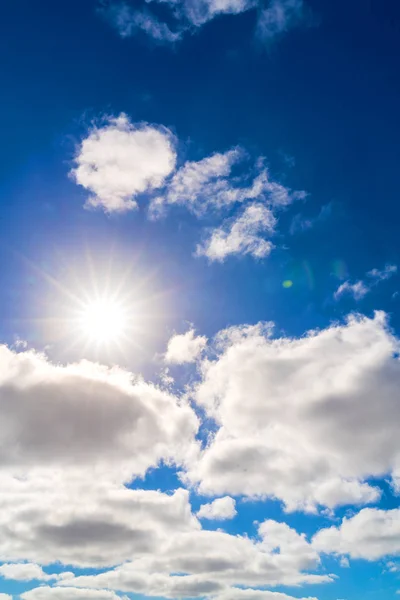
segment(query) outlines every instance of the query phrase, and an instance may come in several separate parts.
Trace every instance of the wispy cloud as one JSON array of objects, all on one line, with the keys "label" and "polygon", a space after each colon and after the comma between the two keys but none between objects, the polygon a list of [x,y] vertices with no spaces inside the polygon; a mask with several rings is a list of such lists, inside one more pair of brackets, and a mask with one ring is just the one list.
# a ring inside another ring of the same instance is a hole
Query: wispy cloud
[{"label": "wispy cloud", "polygon": [[274,233],[276,222],[277,222],[270,208],[258,203],[252,203],[246,207],[242,213],[237,217],[228,220],[219,227],[213,229],[208,239],[202,244],[198,246],[196,252],[197,256],[205,256],[211,261],[216,261],[223,262],[229,255],[250,255],[256,258],[264,258],[269,255],[273,247],[272,241],[265,239],[266,234],[270,235]]},{"label": "wispy cloud", "polygon": [[121,37],[129,37],[142,31],[155,41],[167,43],[173,43],[178,41],[186,34],[191,34],[219,15],[238,15],[252,9],[259,9],[256,31],[258,39],[269,42],[287,32],[291,29],[302,24],[305,14],[304,4],[303,0],[272,0],[267,8],[263,8],[260,0],[196,0],[185,0],[178,2],[171,0],[154,0],[154,2],[162,3],[169,8],[169,23],[158,20],[147,5],[145,8],[135,8],[123,0],[111,0],[107,2],[102,1],[99,7],[99,12],[117,31]]},{"label": "wispy cloud", "polygon": [[383,281],[387,280],[397,273],[398,267],[392,264],[388,264],[381,270],[375,268],[368,272],[367,277],[371,280],[367,282],[360,280],[354,283],[347,281],[341,284],[334,294],[335,300],[339,300],[343,295],[349,294],[353,296],[356,301],[360,300],[368,294],[371,290],[374,287]]},{"label": "wispy cloud", "polygon": [[398,266],[391,264],[387,264],[383,270],[373,269],[367,273],[367,276],[373,279],[375,283],[379,283],[380,281],[384,281],[390,278],[398,272]]},{"label": "wispy cloud", "polygon": [[365,285],[363,281],[358,281],[353,284],[347,281],[341,284],[334,294],[334,298],[337,300],[341,298],[344,295],[348,294],[352,295],[355,300],[361,300],[371,289]]},{"label": "wispy cloud", "polygon": [[332,212],[332,203],[328,203],[323,206],[315,217],[305,217],[300,214],[295,215],[292,221],[290,228],[290,232],[292,235],[310,230],[312,228],[316,225],[325,221],[331,216]]},{"label": "wispy cloud", "polygon": [[261,10],[257,26],[257,34],[260,39],[269,41],[274,39],[300,24],[303,20],[305,16],[305,5],[303,0],[272,0],[267,8]]}]

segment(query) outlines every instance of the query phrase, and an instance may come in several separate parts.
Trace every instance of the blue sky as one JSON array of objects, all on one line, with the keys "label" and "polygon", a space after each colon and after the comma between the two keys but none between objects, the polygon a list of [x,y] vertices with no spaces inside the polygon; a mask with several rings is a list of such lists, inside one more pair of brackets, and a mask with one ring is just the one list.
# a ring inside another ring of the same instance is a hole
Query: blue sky
[{"label": "blue sky", "polygon": [[0,193],[0,408],[0,600],[123,600],[136,598],[234,600],[391,600],[400,592],[400,428],[398,180],[400,8],[395,0],[150,0],[72,0],[63,3],[23,1],[3,6],[0,42],[2,61]]}]

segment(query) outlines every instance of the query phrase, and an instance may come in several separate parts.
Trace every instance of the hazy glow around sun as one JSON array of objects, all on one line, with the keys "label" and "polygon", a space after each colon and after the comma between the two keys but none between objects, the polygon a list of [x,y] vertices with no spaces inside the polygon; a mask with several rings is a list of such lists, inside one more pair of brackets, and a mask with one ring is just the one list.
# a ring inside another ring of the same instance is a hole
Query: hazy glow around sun
[{"label": "hazy glow around sun", "polygon": [[79,324],[83,334],[96,343],[118,342],[124,335],[126,331],[127,321],[127,316],[122,306],[112,299],[100,298],[86,303],[82,310],[79,320]]}]

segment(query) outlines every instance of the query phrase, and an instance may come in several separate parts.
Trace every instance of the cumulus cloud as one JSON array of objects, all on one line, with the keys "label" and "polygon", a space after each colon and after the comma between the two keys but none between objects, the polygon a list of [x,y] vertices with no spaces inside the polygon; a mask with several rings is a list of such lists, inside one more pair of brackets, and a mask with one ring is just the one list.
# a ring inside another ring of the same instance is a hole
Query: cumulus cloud
[{"label": "cumulus cloud", "polygon": [[146,9],[135,8],[126,2],[117,0],[108,2],[102,0],[99,11],[123,38],[134,35],[141,31],[146,32],[154,41],[172,43],[182,39],[185,34],[191,34],[219,15],[238,15],[252,9],[260,9],[257,24],[257,34],[259,38],[270,41],[302,23],[305,15],[303,0],[272,0],[267,8],[263,9],[260,0],[184,0],[180,3],[173,0],[155,0],[159,3],[163,3],[170,9],[167,18],[168,22],[160,22],[151,12],[147,6]]},{"label": "cumulus cloud", "polygon": [[314,597],[293,599],[293,597],[283,593],[264,590],[245,589],[237,588],[230,588],[214,596],[214,600],[318,600]]},{"label": "cumulus cloud", "polygon": [[386,510],[367,508],[350,518],[344,518],[340,526],[320,530],[313,539],[313,546],[317,551],[329,554],[347,555],[352,558],[373,561],[389,556],[400,555],[400,509]]},{"label": "cumulus cloud", "polygon": [[[197,450],[195,436],[199,422],[191,408],[170,394],[135,377],[130,373],[116,367],[108,368],[88,361],[64,366],[52,364],[44,355],[29,351],[16,352],[2,345],[0,351],[0,408],[2,415],[0,429],[0,560],[11,562],[26,560],[41,564],[49,564],[56,561],[83,566],[115,565],[140,552],[151,552],[153,547],[172,532],[196,529],[200,526],[192,514],[186,490],[176,490],[172,496],[153,491],[128,489],[122,484],[163,462],[182,464]],[[5,565],[0,572],[5,576],[30,571],[43,579],[43,574],[33,565]]]},{"label": "cumulus cloud", "polygon": [[285,524],[268,521],[260,525],[257,540],[252,540],[246,537],[230,535],[220,531],[210,531],[200,530],[173,536],[150,555],[141,557],[107,572],[98,575],[80,576],[64,584],[83,587],[105,588],[167,598],[209,596],[229,586],[236,585],[249,586],[317,584],[331,582],[330,576],[309,573],[310,570],[318,569],[320,560],[318,554],[304,536],[291,529]]},{"label": "cumulus cloud", "polygon": [[75,165],[70,174],[74,181],[89,191],[90,195],[86,203],[87,207],[100,208],[109,213],[116,212],[125,212],[137,208],[137,197],[142,193],[150,191],[162,186],[167,176],[174,170],[176,160],[175,141],[171,132],[166,128],[145,124],[133,125],[124,113],[116,118],[110,118],[102,127],[94,127],[82,142],[75,157]]},{"label": "cumulus cloud", "polygon": [[399,342],[387,327],[384,313],[377,313],[373,319],[352,316],[345,324],[331,326],[324,330],[311,332],[301,338],[271,338],[270,327],[232,328],[219,337],[216,359],[203,362],[203,379],[196,391],[196,400],[216,422],[217,432],[189,471],[188,478],[203,494],[265,496],[281,499],[289,510],[299,509],[314,510],[319,505],[331,508],[339,505],[372,503],[379,499],[380,491],[367,483],[369,477],[395,473],[400,464],[398,437],[400,412],[397,400],[400,381]]},{"label": "cumulus cloud", "polygon": [[360,300],[366,296],[370,290],[361,280],[353,284],[348,281],[346,281],[340,285],[334,294],[335,300],[339,300],[342,296],[348,294],[352,295],[355,300]]},{"label": "cumulus cloud", "polygon": [[228,496],[216,499],[213,502],[201,505],[197,515],[200,518],[212,520],[226,520],[234,518],[237,514],[235,500]]},{"label": "cumulus cloud", "polygon": [[96,480],[97,472],[82,470],[80,479],[68,480],[62,472],[49,473],[49,477],[39,478],[35,472],[22,481],[18,478],[3,476],[0,481],[3,490],[0,496],[0,556],[2,560],[13,561],[27,560],[42,564],[51,564],[57,561],[81,567],[113,566],[129,559],[134,555],[150,554],[169,537],[185,531],[196,531],[201,526],[192,514],[187,490],[179,489],[172,494],[165,494],[157,491],[128,489],[124,486]]},{"label": "cumulus cloud", "polygon": [[149,220],[155,220],[164,216],[170,206],[183,206],[199,219],[207,215],[219,220],[220,224],[214,225],[203,242],[197,246],[196,256],[205,256],[211,261],[223,261],[227,256],[245,254],[261,259],[269,254],[274,245],[264,237],[274,234],[277,211],[306,196],[305,191],[294,191],[272,179],[263,159],[259,157],[252,166],[248,155],[242,148],[236,147],[222,153],[215,153],[198,161],[187,161],[176,170],[176,141],[169,129],[143,124],[132,124],[125,113],[116,118],[110,118],[100,127],[94,127],[82,142],[75,157],[75,167],[69,172],[74,181],[91,192],[85,207],[99,208],[108,213],[129,211],[137,208],[140,197],[145,193]]},{"label": "cumulus cloud", "polygon": [[0,593],[0,600],[13,600],[12,596],[8,594],[2,593]]},{"label": "cumulus cloud", "polygon": [[20,595],[21,600],[124,600],[112,591],[102,590],[81,589],[43,586],[25,592]]},{"label": "cumulus cloud", "polygon": [[196,416],[189,406],[179,403],[175,397],[156,387],[134,378],[133,374],[118,368],[109,368],[87,361],[64,366],[51,364],[43,355],[28,351],[18,353],[0,345],[0,404],[2,416],[0,427],[0,470],[5,467],[23,470],[27,467],[46,468],[59,467],[75,469],[76,465],[123,471],[128,478],[134,475],[142,475],[162,459],[181,461],[193,441],[198,425]]},{"label": "cumulus cloud", "polygon": [[211,261],[216,261],[223,262],[229,255],[250,255],[256,258],[264,258],[269,255],[274,246],[270,240],[265,239],[265,235],[273,235],[276,223],[276,219],[271,209],[261,204],[254,203],[247,206],[239,216],[229,220],[220,227],[213,229],[209,238],[202,244],[198,246],[196,252],[197,256],[205,256]]},{"label": "cumulus cloud", "polygon": [[195,329],[191,329],[184,334],[179,334],[175,335],[169,340],[166,354],[165,355],[165,360],[167,363],[180,365],[186,363],[191,363],[196,361],[200,356],[207,344],[207,338],[204,336],[195,336]]},{"label": "cumulus cloud", "polygon": [[59,575],[50,575],[44,572],[42,568],[39,565],[31,563],[27,563],[7,564],[7,563],[0,566],[0,576],[5,579],[9,579],[17,581],[30,581],[34,580],[43,581],[47,581],[59,578]]}]

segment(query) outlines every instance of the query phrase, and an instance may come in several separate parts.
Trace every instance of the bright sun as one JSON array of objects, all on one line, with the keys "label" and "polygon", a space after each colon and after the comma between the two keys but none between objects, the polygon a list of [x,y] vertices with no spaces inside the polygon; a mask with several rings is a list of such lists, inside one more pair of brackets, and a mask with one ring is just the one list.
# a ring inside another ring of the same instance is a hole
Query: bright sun
[{"label": "bright sun", "polygon": [[118,342],[123,337],[126,330],[127,320],[126,314],[121,305],[112,300],[106,299],[99,299],[88,303],[83,309],[79,319],[82,332],[93,341],[97,343],[101,343]]}]

